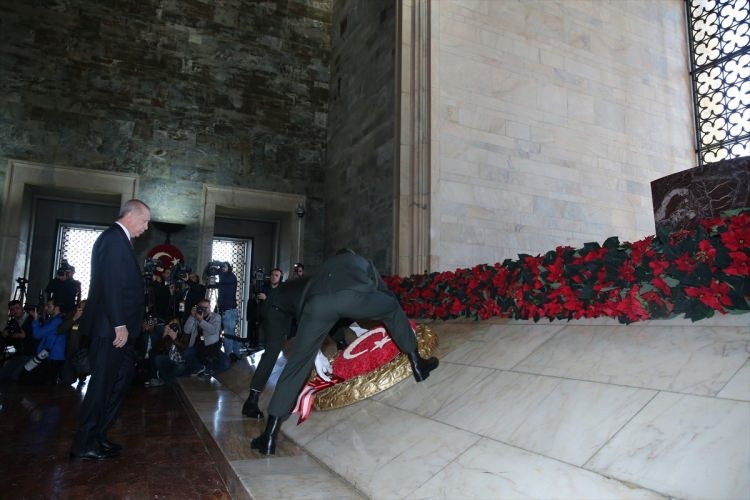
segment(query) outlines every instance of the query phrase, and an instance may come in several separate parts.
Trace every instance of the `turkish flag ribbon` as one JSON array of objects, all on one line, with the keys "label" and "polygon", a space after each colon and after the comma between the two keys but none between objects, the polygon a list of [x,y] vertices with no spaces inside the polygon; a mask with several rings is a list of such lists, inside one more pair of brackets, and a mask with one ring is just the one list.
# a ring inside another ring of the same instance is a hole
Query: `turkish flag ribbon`
[{"label": "turkish flag ribbon", "polygon": [[306,384],[300,393],[292,413],[298,413],[299,415],[297,425],[299,425],[307,419],[312,409],[315,393],[332,386],[344,380],[340,377],[332,376],[331,381],[327,382],[318,377]]}]

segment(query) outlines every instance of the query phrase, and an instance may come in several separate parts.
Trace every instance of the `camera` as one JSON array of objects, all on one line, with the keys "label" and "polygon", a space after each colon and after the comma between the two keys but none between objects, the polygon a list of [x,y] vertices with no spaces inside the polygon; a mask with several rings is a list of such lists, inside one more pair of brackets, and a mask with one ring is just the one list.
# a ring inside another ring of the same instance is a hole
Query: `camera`
[{"label": "camera", "polygon": [[11,335],[16,334],[21,332],[21,328],[16,319],[16,318],[12,317],[10,318],[9,318],[6,326],[6,330],[9,335]]},{"label": "camera", "polygon": [[24,369],[29,372],[31,371],[41,364],[49,355],[49,349],[43,349],[32,358],[28,360],[24,366]]},{"label": "camera", "polygon": [[204,271],[204,275],[209,276],[218,276],[225,262],[217,261],[210,261],[207,265]]},{"label": "camera", "polygon": [[179,326],[173,323],[170,323],[168,326],[173,332],[178,333],[179,333]]},{"label": "camera", "polygon": [[207,309],[200,305],[197,305],[196,308],[196,313],[201,315],[205,315],[207,311]]},{"label": "camera", "polygon": [[157,325],[159,321],[158,318],[151,313],[147,313],[149,314],[144,318],[144,322],[146,323],[147,327],[153,327]]}]

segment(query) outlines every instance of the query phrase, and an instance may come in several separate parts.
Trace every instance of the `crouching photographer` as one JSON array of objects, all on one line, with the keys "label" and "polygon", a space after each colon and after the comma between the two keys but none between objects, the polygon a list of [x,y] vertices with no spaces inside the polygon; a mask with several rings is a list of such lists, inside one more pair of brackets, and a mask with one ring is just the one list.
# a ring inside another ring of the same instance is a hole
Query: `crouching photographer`
[{"label": "crouching photographer", "polygon": [[186,367],[192,375],[211,375],[228,367],[229,363],[228,357],[221,350],[221,316],[210,311],[210,302],[206,299],[202,299],[192,310],[184,325],[184,332],[190,335],[188,346],[183,353],[183,357],[186,363]]},{"label": "crouching photographer", "polygon": [[173,384],[176,380],[176,378],[185,374],[187,369],[185,360],[183,355],[189,346],[190,336],[181,332],[180,322],[179,318],[175,317],[168,321],[163,330],[163,335],[154,350],[154,354],[152,360],[155,372],[155,377],[149,380],[149,387],[156,387],[167,384]]},{"label": "crouching photographer", "polygon": [[64,317],[61,311],[60,306],[56,299],[51,299],[47,301],[44,313],[38,313],[35,309],[29,312],[33,318],[32,325],[33,337],[39,341],[35,356],[26,363],[18,381],[24,384],[55,385],[60,377],[65,358],[66,336],[58,334],[58,328],[63,322]]},{"label": "crouching photographer", "polygon": [[0,334],[3,358],[0,368],[0,380],[18,380],[26,362],[36,354],[37,341],[33,338],[32,325],[32,317],[24,307],[20,300],[11,300],[8,304],[8,320],[7,324]]}]

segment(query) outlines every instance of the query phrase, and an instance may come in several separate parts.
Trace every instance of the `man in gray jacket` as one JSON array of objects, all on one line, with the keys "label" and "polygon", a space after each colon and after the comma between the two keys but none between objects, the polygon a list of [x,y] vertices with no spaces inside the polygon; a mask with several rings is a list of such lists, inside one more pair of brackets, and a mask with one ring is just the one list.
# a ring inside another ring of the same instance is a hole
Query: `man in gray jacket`
[{"label": "man in gray jacket", "polygon": [[187,352],[182,354],[187,364],[187,369],[194,375],[211,374],[221,355],[221,330],[222,320],[220,315],[210,311],[210,303],[208,299],[202,299],[192,308],[190,316],[186,320],[183,331],[190,336]]},{"label": "man in gray jacket", "polygon": [[[401,351],[408,356],[416,382],[421,382],[429,376],[429,372],[438,366],[438,358],[423,359],[418,353],[416,336],[397,298],[385,285],[372,262],[345,249],[323,263],[320,269],[309,278],[303,277],[304,287],[292,301],[296,307],[294,314],[298,319],[298,326],[293,353],[281,374],[268,409],[269,417],[264,433],[252,441],[251,447],[266,455],[275,453],[277,437],[282,421],[288,417],[299,393],[311,372],[319,349],[330,329],[342,318],[357,320],[378,320],[383,322],[390,336]],[[286,304],[290,313],[293,308]],[[284,302],[279,296],[279,305]],[[283,294],[281,289],[276,295]]]}]

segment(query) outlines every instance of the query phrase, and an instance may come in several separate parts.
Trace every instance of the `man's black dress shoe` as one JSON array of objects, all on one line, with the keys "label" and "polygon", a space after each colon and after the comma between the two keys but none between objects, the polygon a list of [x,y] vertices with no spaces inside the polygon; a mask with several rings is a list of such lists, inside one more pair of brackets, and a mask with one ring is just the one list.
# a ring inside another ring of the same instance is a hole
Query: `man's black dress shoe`
[{"label": "man's black dress shoe", "polygon": [[70,459],[95,460],[101,460],[115,457],[120,453],[113,451],[106,451],[102,449],[95,450],[90,450],[80,453],[70,452]]},{"label": "man's black dress shoe", "polygon": [[123,446],[117,443],[112,442],[106,439],[102,439],[99,443],[102,450],[106,452],[119,452],[123,450]]}]

